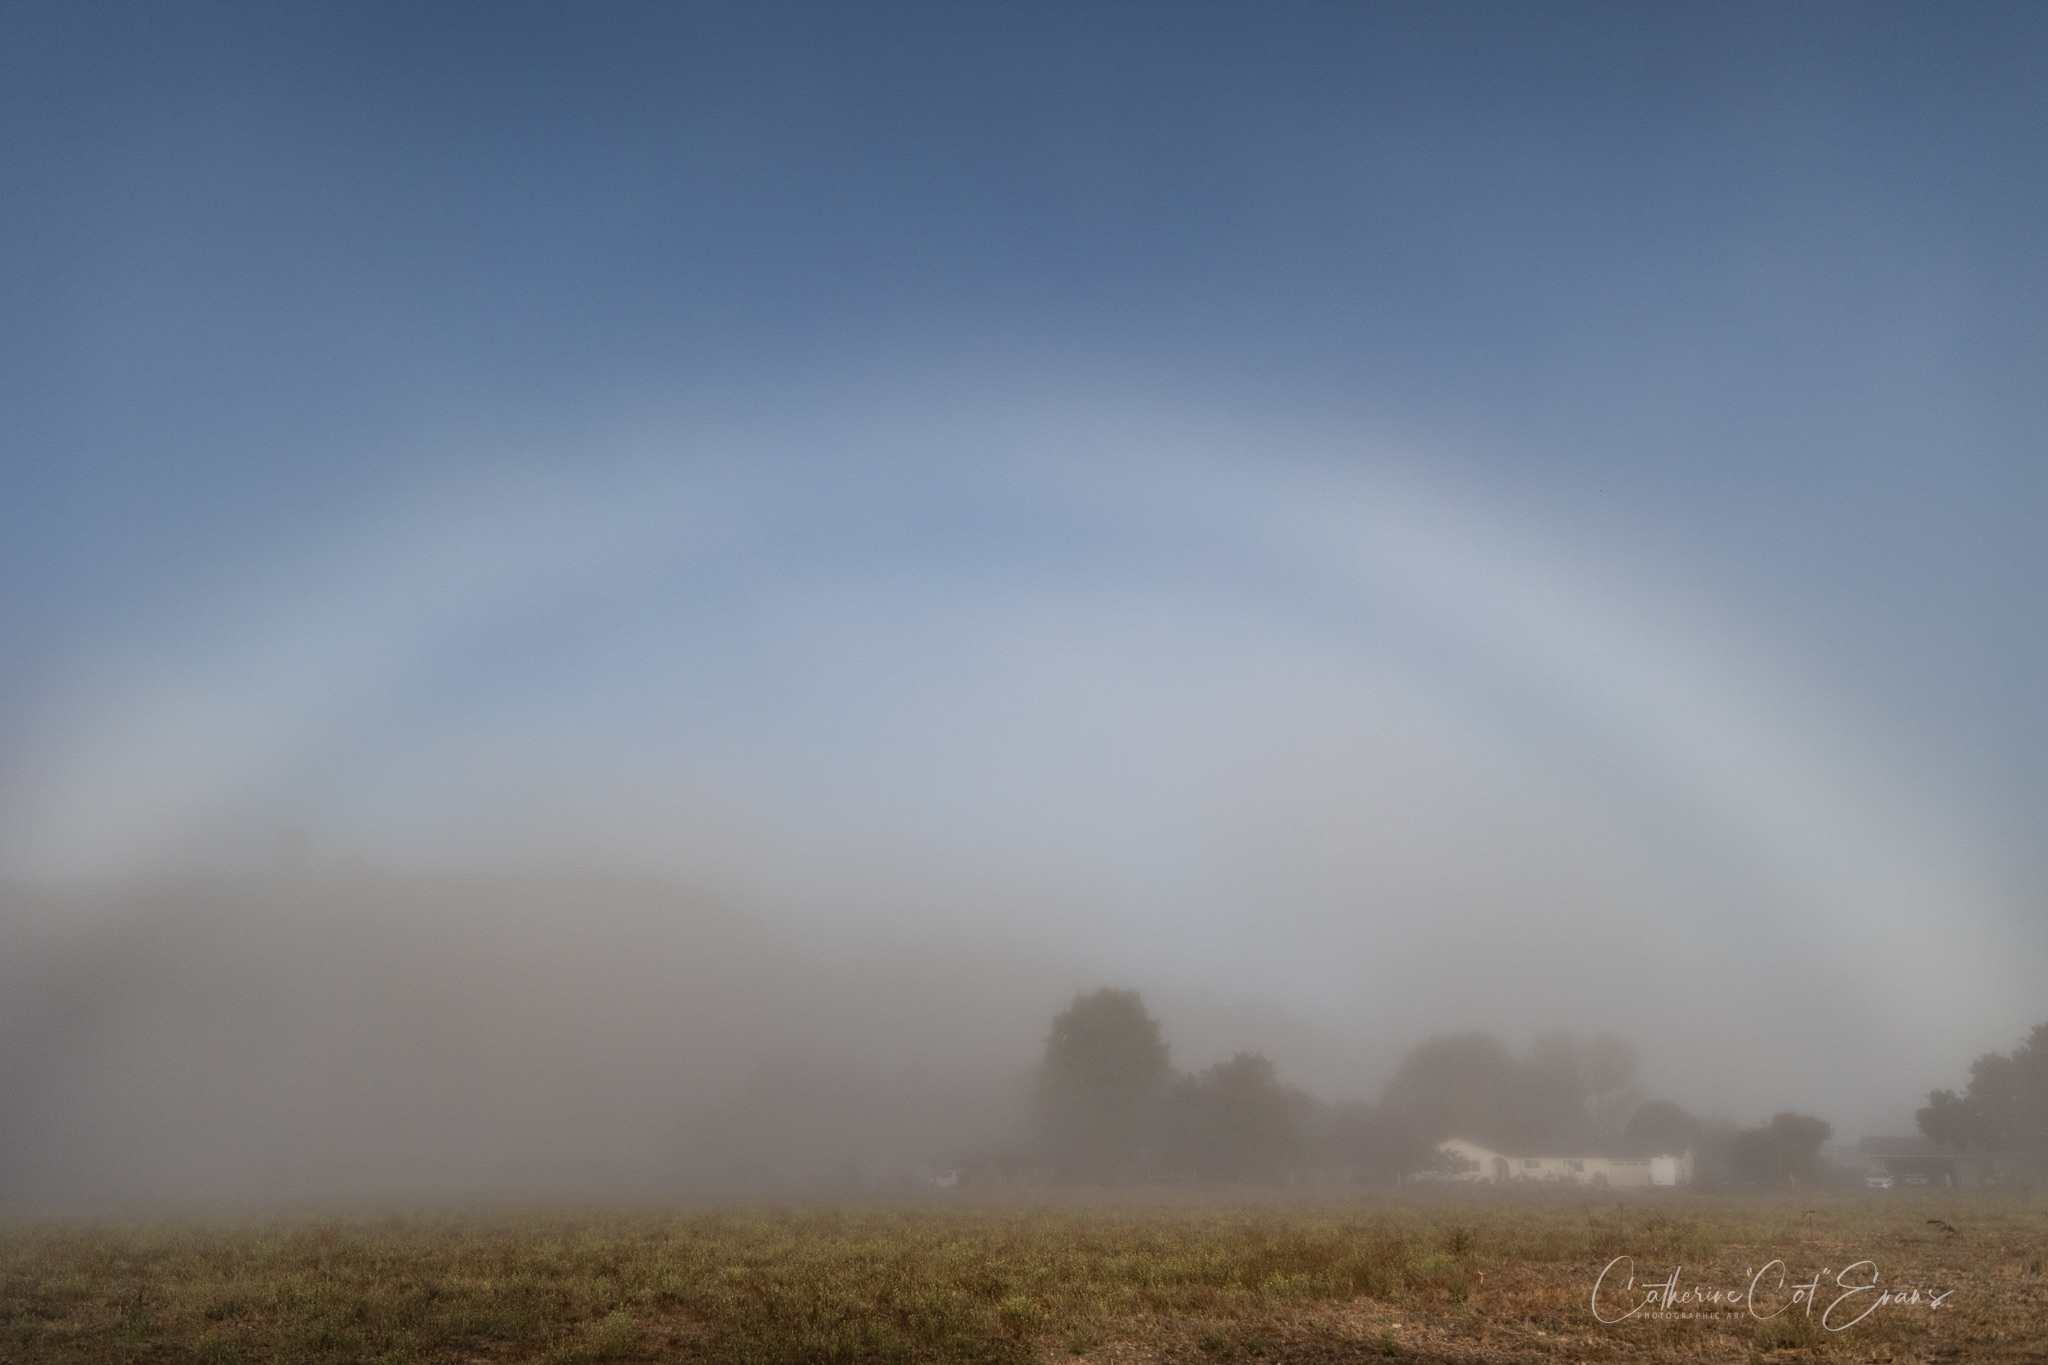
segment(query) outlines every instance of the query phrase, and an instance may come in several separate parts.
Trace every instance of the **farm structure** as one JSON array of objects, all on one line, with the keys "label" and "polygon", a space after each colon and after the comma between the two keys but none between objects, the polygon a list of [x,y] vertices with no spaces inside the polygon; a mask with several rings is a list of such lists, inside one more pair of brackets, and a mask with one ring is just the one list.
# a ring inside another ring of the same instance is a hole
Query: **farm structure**
[{"label": "farm structure", "polygon": [[1927,1186],[1987,1188],[2022,1186],[2028,1184],[2026,1167],[2014,1154],[1959,1150],[1920,1135],[1868,1136],[1860,1140],[1857,1151],[1870,1185]]},{"label": "farm structure", "polygon": [[1620,1188],[1666,1186],[1691,1183],[1694,1171],[1694,1156],[1690,1148],[1679,1154],[1646,1150],[1609,1151],[1574,1155],[1536,1155],[1502,1152],[1463,1138],[1452,1138],[1437,1145],[1435,1166],[1412,1177],[1419,1180],[1501,1184],[1538,1183]]}]

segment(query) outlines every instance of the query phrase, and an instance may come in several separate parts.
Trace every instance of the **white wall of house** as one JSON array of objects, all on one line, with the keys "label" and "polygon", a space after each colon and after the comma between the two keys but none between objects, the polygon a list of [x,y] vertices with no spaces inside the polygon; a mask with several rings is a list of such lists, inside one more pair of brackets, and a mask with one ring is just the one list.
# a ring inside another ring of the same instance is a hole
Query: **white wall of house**
[{"label": "white wall of house", "polygon": [[1566,1184],[1616,1188],[1644,1188],[1689,1183],[1693,1175],[1693,1155],[1690,1150],[1682,1154],[1650,1156],[1512,1156],[1464,1139],[1453,1138],[1437,1146],[1445,1158],[1446,1170],[1427,1173],[1417,1178],[1472,1183],[1525,1183]]}]

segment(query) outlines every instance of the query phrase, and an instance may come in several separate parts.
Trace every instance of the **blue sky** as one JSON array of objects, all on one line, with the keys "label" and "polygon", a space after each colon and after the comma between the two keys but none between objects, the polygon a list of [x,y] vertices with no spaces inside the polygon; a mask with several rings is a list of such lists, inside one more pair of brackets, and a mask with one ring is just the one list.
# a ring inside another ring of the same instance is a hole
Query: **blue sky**
[{"label": "blue sky", "polygon": [[[2045,938],[2048,625],[2044,179],[2048,26],[2037,6],[1667,5],[63,6],[0,13],[0,742],[0,859],[21,876],[136,869],[300,827],[328,854],[458,864],[533,853],[621,860],[867,924],[849,905],[1027,903],[1052,939],[1101,969],[1260,997],[1364,1029],[1422,1017],[1400,983],[1446,974],[1439,1025],[1627,1027],[1656,991],[1595,1003],[1567,952],[1526,992],[1498,986],[1539,944],[1725,928],[1742,942],[1834,941],[1865,912],[1890,949],[1822,974],[1835,1064],[1872,1034],[1914,1051],[1906,1099],[2034,1020]],[[1704,990],[1659,1035],[1672,1048],[1715,1018]],[[1476,933],[1501,949],[1461,975],[1449,941]],[[1913,969],[1942,973],[1930,1000],[1898,1004]]]}]

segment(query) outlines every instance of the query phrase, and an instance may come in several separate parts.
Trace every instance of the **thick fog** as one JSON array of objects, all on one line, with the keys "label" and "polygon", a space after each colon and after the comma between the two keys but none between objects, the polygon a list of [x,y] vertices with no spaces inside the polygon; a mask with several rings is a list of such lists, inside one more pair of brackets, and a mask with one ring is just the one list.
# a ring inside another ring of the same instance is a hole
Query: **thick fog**
[{"label": "thick fog", "polygon": [[1639,1065],[1628,1094],[1741,1125],[1794,1109],[1857,1135],[1911,1131],[1915,1106],[2047,1015],[2043,558],[2037,241],[2003,230],[2039,192],[2023,128],[2040,27],[2003,19],[2002,74],[1888,19],[1844,66],[1823,14],[1742,42],[1708,13],[1612,23],[1206,13],[1163,50],[1127,20],[909,9],[835,27],[795,12],[413,21],[397,14],[129,25],[18,18],[0,117],[41,132],[7,153],[11,238],[0,535],[0,1209],[719,1197],[885,1189],[962,1166],[1042,1174],[1028,1098],[1055,1014],[1099,986],[1138,990],[1183,1074],[1253,1051],[1322,1103],[1376,1104],[1417,1043],[1480,1030],[1521,1051],[1557,1034],[1624,1040]]},{"label": "thick fog", "polygon": [[486,500],[436,490],[356,545],[282,566],[89,691],[54,705],[9,797],[6,954],[10,1189],[24,1200],[328,1198],[812,1189],[1030,1144],[1023,1097],[1050,1019],[1074,993],[1108,981],[1147,991],[1186,1070],[1253,1048],[1324,1099],[1374,1099],[1406,1048],[1439,1032],[1608,1031],[1633,1043],[1656,1093],[1741,1119],[1794,1107],[1850,1125],[1894,1121],[1974,1043],[2025,1018],[2034,963],[1995,932],[2015,919],[1942,812],[1885,787],[1881,751],[1773,674],[1757,650],[1643,565],[1391,473],[1339,472],[1326,444],[1062,409],[1057,419],[1011,410],[836,415],[787,435],[768,478],[685,432],[574,480]]}]

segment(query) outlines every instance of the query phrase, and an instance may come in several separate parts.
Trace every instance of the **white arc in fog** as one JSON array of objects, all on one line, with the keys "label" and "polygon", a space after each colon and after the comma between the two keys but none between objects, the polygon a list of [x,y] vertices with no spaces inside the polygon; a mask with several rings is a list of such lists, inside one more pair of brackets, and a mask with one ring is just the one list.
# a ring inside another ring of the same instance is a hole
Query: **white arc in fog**
[{"label": "white arc in fog", "polygon": [[[1968,877],[1923,849],[1909,801],[1875,804],[1883,766],[1777,701],[1761,672],[1643,596],[1631,567],[1583,563],[1414,479],[1360,469],[1312,443],[1124,417],[1098,422],[954,411],[760,423],[746,438],[677,431],[583,479],[423,501],[323,567],[266,565],[265,587],[199,616],[183,653],[139,660],[53,718],[35,763],[10,786],[0,854],[17,873],[91,872],[161,862],[242,826],[349,808],[415,824],[413,849],[434,846],[436,821],[492,797],[488,763],[510,751],[572,766],[599,823],[623,827],[650,770],[679,772],[709,807],[729,798],[796,848],[837,822],[857,832],[820,857],[891,838],[975,862],[975,841],[1029,843],[1051,880],[1110,876],[1103,904],[1132,903],[1134,951],[1266,989],[1244,944],[1244,906],[1199,903],[1213,849],[1160,811],[1228,786],[1278,730],[1233,718],[1285,715],[1301,678],[1341,694],[1352,647],[1389,686],[1466,726],[1473,746],[1529,740],[1619,779],[1570,778],[1565,789],[1606,793],[1618,815],[1763,889],[1749,906],[1681,895],[1637,910],[1645,939],[1615,961],[1634,973],[1738,970],[1746,954],[1806,954],[1817,1004],[1886,1019],[1884,1044],[1911,1047],[1945,1008],[1926,982],[1969,983],[1985,1019],[2022,1007],[2024,965],[1994,951]],[[1304,981],[1354,950],[1261,912],[1259,950]],[[1478,934],[1468,961],[1507,972],[1517,951]],[[1188,867],[1144,919],[1131,887]],[[1573,925],[1558,927],[1613,955],[1615,930]],[[1798,962],[1772,966],[1780,990],[1803,990]],[[1057,667],[1031,657],[1043,640],[1072,651]],[[584,653],[621,661],[584,676],[572,665]],[[1373,942],[1411,944],[1391,921]]]}]

